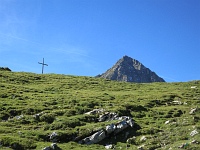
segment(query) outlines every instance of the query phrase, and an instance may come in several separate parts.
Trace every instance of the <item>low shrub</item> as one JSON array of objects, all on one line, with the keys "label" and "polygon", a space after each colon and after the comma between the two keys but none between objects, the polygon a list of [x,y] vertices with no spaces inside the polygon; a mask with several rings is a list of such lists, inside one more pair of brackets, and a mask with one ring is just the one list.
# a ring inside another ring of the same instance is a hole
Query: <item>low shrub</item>
[{"label": "low shrub", "polygon": [[15,150],[22,150],[31,149],[35,149],[37,146],[33,140],[24,139],[20,138],[19,139],[14,137],[10,137],[6,136],[7,137],[2,137],[0,140],[1,145],[3,146],[10,147]]},{"label": "low shrub", "polygon": [[40,121],[43,121],[48,123],[52,123],[54,120],[55,119],[54,114],[49,113],[51,114],[49,114],[45,113],[47,114],[43,114],[40,118]]},{"label": "low shrub", "polygon": [[50,129],[53,130],[63,129],[70,128],[75,128],[76,126],[80,126],[85,125],[85,123],[80,121],[78,118],[74,117],[72,118],[66,118],[58,121],[54,121],[50,126]]}]

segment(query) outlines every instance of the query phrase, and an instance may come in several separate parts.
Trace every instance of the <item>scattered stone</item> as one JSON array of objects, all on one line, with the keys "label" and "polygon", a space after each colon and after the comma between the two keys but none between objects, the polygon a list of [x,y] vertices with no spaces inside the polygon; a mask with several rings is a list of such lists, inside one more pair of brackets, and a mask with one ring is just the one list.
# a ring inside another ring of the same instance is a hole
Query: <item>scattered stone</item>
[{"label": "scattered stone", "polygon": [[199,133],[198,132],[196,129],[194,130],[190,133],[190,136],[194,136]]},{"label": "scattered stone", "polygon": [[130,126],[131,127],[133,127],[134,122],[132,118],[125,116],[121,117],[118,117],[118,119],[123,119],[123,120],[115,124],[111,124],[106,126],[105,130],[103,129],[97,132],[90,136],[85,138],[78,142],[81,144],[92,144],[100,142],[102,140],[108,136],[113,133],[113,135],[115,135]]},{"label": "scattered stone", "polygon": [[190,112],[188,113],[190,114],[194,114],[197,110],[197,108],[192,108]]},{"label": "scattered stone", "polygon": [[118,120],[118,116],[117,113],[109,112],[105,112],[104,114],[100,115],[98,121],[99,119],[99,122],[109,121],[114,120]]},{"label": "scattered stone", "polygon": [[104,109],[95,109],[91,111],[84,114],[91,115],[99,114],[105,111]]},{"label": "scattered stone", "polygon": [[138,147],[137,146],[138,150],[144,150],[144,145],[142,145]]},{"label": "scattered stone", "polygon": [[126,121],[124,120],[120,122],[115,125],[116,127],[115,131],[114,129],[114,134],[116,134],[122,131],[128,127],[128,125]]},{"label": "scattered stone", "polygon": [[42,113],[39,113],[32,116],[37,120],[41,119],[40,118],[40,115],[41,117],[44,113],[45,112],[40,112]]},{"label": "scattered stone", "polygon": [[184,143],[181,145],[177,147],[180,148],[184,148],[184,149],[188,147],[190,145],[188,143]]},{"label": "scattered stone", "polygon": [[197,86],[191,86],[191,89],[193,89],[197,88]]},{"label": "scattered stone", "polygon": [[200,143],[196,140],[194,140],[190,142],[192,143],[190,144],[198,144]]},{"label": "scattered stone", "polygon": [[[83,139],[78,142],[81,144],[92,144],[97,143],[99,142],[113,133],[114,136],[118,133],[122,131],[128,127],[132,127],[134,126],[134,122],[132,118],[128,116],[126,116],[118,117],[118,114],[113,112],[105,112],[105,110],[103,109],[95,109],[91,111],[84,114],[92,115],[90,114],[97,114],[104,113],[100,115],[99,116],[98,121],[100,122],[116,120],[117,120],[121,121],[115,124],[112,123],[112,124],[106,126],[105,129],[103,129],[95,133],[90,136]],[[128,131],[125,135],[126,139],[127,138],[129,134]]]},{"label": "scattered stone", "polygon": [[131,138],[127,139],[127,141],[126,142],[130,144],[135,144],[136,137],[134,136]]},{"label": "scattered stone", "polygon": [[25,116],[23,115],[18,116],[14,117],[18,120],[19,120]]},{"label": "scattered stone", "polygon": [[57,142],[57,138],[58,134],[55,132],[53,132],[50,136],[50,140],[53,142]]},{"label": "scattered stone", "polygon": [[109,144],[104,147],[107,149],[113,149],[115,147],[111,144]]},{"label": "scattered stone", "polygon": [[59,148],[56,143],[52,143],[51,146],[53,150],[57,150]]},{"label": "scattered stone", "polygon": [[180,101],[173,101],[171,102],[175,105],[182,105],[182,102]]},{"label": "scattered stone", "polygon": [[101,130],[99,131],[88,137],[87,137],[80,142],[81,143],[91,145],[89,144],[94,144],[99,142],[105,138],[106,136],[105,131]]},{"label": "scattered stone", "polygon": [[187,102],[182,103],[185,105],[187,105]]},{"label": "scattered stone", "polygon": [[127,120],[128,118],[127,122],[132,128],[134,126],[134,122],[132,118],[128,117]]},{"label": "scattered stone", "polygon": [[115,125],[113,124],[108,125],[106,126],[106,130],[107,134],[111,134],[115,129]]},{"label": "scattered stone", "polygon": [[170,120],[168,120],[164,123],[167,124],[171,123],[170,122]]},{"label": "scattered stone", "polygon": [[141,143],[142,142],[146,141],[147,138],[144,136],[143,135],[140,139]]},{"label": "scattered stone", "polygon": [[51,147],[48,146],[48,147],[43,148],[43,150],[51,150]]}]

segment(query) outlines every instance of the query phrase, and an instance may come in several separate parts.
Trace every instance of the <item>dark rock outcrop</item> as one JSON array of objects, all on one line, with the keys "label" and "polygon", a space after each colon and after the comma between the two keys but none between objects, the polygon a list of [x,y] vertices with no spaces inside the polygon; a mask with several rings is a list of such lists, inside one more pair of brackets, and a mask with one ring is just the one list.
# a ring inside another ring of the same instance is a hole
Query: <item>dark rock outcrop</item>
[{"label": "dark rock outcrop", "polygon": [[130,82],[143,83],[160,82],[166,82],[154,72],[153,72],[148,68],[147,68],[141,63],[137,60],[130,58],[132,57],[125,56],[119,60],[115,65],[104,73],[100,75],[96,76],[97,77],[105,78],[108,79],[113,80]]},{"label": "dark rock outcrop", "polygon": [[10,71],[12,70],[7,67],[0,67],[0,71]]}]

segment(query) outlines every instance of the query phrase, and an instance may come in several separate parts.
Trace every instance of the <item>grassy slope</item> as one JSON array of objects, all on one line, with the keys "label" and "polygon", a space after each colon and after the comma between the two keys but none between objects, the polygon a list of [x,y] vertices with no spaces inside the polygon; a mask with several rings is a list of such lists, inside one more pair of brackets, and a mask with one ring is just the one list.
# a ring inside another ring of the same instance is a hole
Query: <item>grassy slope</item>
[{"label": "grassy slope", "polygon": [[[127,143],[125,137],[126,132],[129,132],[128,138],[132,139],[129,149],[135,149],[139,146],[144,145],[144,149],[177,149],[183,143],[187,143],[186,149],[195,150],[199,149],[200,145],[189,143],[193,140],[200,142],[200,134],[194,136],[190,136],[191,131],[196,130],[200,132],[200,110],[193,115],[189,114],[191,108],[196,108],[200,103],[200,81],[181,83],[162,83],[140,84],[110,81],[98,78],[71,76],[51,74],[41,75],[30,73],[0,71],[0,150],[10,146],[16,149],[41,149],[52,144],[48,137],[55,130],[59,135],[59,139],[58,146],[62,149],[105,149],[104,146],[107,143],[114,143],[117,149],[125,149]],[[84,137],[99,129],[111,123],[107,122],[99,123],[92,120],[97,116],[88,116],[83,114],[95,108],[103,108],[109,111],[116,112],[120,115],[127,115],[132,116],[136,123],[135,128],[130,128],[118,135],[115,139],[111,137],[98,144],[90,145],[81,145],[71,141],[76,137]],[[186,104],[179,105],[170,103],[174,101],[179,101]],[[34,114],[42,113],[40,118],[34,118]],[[145,141],[139,141],[143,135],[147,138]],[[191,86],[197,86],[197,89],[191,89]],[[170,124],[164,124],[168,119]],[[19,115],[23,116],[18,120]]]}]

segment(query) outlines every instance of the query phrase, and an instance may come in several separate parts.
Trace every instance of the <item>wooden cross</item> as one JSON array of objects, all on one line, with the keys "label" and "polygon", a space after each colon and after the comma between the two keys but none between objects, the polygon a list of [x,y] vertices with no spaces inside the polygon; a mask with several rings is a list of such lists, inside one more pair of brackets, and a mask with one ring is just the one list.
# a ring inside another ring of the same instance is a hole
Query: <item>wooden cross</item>
[{"label": "wooden cross", "polygon": [[44,59],[43,57],[43,62],[42,63],[38,62],[38,63],[42,65],[42,73],[43,75],[44,65],[48,66],[48,65],[44,63]]}]

